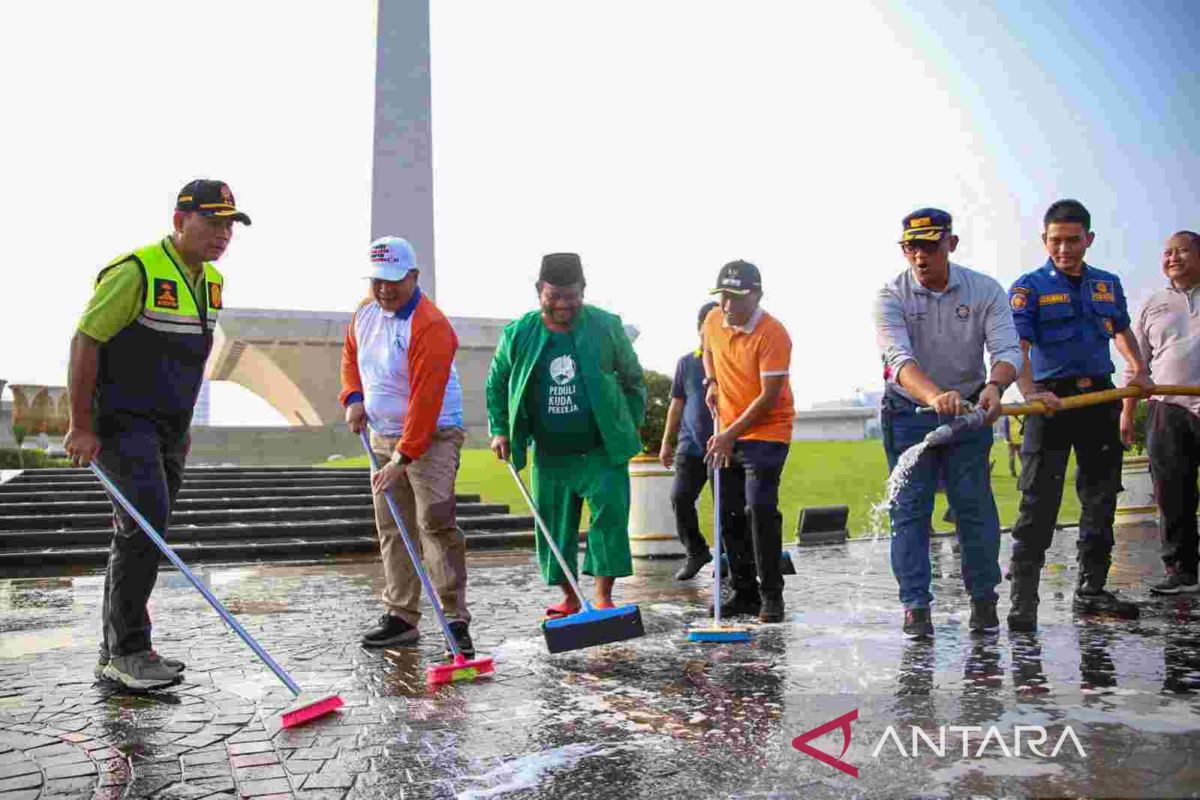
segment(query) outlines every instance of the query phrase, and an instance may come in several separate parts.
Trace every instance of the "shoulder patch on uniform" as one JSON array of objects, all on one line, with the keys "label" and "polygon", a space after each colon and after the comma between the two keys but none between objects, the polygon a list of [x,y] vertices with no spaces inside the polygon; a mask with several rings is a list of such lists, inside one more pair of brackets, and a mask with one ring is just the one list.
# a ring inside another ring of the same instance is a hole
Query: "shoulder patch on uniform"
[{"label": "shoulder patch on uniform", "polygon": [[1010,297],[1010,306],[1015,311],[1019,311],[1025,308],[1027,304],[1027,291],[1017,291],[1015,288]]},{"label": "shoulder patch on uniform", "polygon": [[1092,290],[1091,299],[1096,302],[1115,302],[1115,292],[1114,285],[1111,281],[1105,280],[1091,280]]},{"label": "shoulder patch on uniform", "polygon": [[1069,293],[1055,293],[1051,294],[1041,295],[1038,300],[1041,306],[1057,304],[1067,304],[1071,302]]},{"label": "shoulder patch on uniform", "polygon": [[162,278],[154,278],[154,306],[162,308],[179,309],[179,304],[177,286],[176,281]]},{"label": "shoulder patch on uniform", "polygon": [[207,282],[208,294],[208,307],[214,309],[222,309],[222,285],[218,283]]},{"label": "shoulder patch on uniform", "polygon": [[1017,293],[1026,294],[1026,295],[1030,292],[1029,288],[1024,286],[1014,285],[1010,291]]}]

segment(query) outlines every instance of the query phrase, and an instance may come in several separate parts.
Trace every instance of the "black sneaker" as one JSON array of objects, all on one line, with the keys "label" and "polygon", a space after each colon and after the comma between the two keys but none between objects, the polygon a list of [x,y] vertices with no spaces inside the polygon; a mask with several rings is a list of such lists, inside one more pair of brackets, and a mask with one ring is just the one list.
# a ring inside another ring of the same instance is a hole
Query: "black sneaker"
[{"label": "black sneaker", "polygon": [[413,626],[399,618],[385,613],[380,618],[377,626],[364,634],[361,639],[363,646],[374,647],[382,647],[417,643],[419,637],[419,631]]},{"label": "black sneaker", "polygon": [[971,612],[968,625],[971,634],[984,634],[997,632],[999,628],[999,621],[996,609],[996,602],[986,600],[976,601],[972,600],[971,605]]},{"label": "black sneaker", "polygon": [[905,609],[905,615],[903,629],[904,634],[910,638],[919,639],[931,637],[934,631],[931,619],[930,609],[925,607]]},{"label": "black sneaker", "polygon": [[685,581],[694,578],[701,568],[706,564],[712,561],[713,557],[707,549],[700,553],[688,555],[684,563],[674,576],[675,580],[680,581]]},{"label": "black sneaker", "polygon": [[1195,574],[1189,574],[1170,571],[1164,579],[1150,588],[1151,593],[1159,595],[1171,595],[1200,592],[1200,585]]},{"label": "black sneaker", "polygon": [[[463,656],[469,660],[474,658],[475,654],[475,650],[469,632],[469,626],[467,622],[461,621],[454,621],[449,623],[450,632],[454,637],[456,645]],[[453,658],[453,653],[447,644],[444,654],[447,659]]]},{"label": "black sneaker", "polygon": [[759,615],[759,622],[767,624],[774,623],[782,623],[785,617],[782,593],[769,596],[762,600]]},{"label": "black sneaker", "polygon": [[[721,618],[730,618],[741,615],[758,615],[761,609],[762,602],[757,589],[748,589],[746,590],[735,590],[731,595],[724,598],[721,605]],[[715,612],[713,603],[709,603],[707,612],[711,615]]]},{"label": "black sneaker", "polygon": [[1086,587],[1081,587],[1075,590],[1073,602],[1074,611],[1078,613],[1087,613],[1108,614],[1127,619],[1137,619],[1140,615],[1138,607],[1133,603],[1121,600],[1113,593],[1105,590]]}]

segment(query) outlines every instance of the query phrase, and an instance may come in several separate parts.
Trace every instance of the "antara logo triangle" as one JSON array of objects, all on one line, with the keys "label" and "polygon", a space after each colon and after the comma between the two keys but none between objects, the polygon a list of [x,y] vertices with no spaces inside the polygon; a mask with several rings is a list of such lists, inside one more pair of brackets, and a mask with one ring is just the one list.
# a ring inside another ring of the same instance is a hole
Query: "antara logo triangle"
[{"label": "antara logo triangle", "polygon": [[[841,771],[855,778],[859,777],[858,768],[846,762],[841,760],[850,746],[852,733],[850,723],[858,719],[858,710],[855,709],[847,713],[796,737],[792,740],[792,746],[799,751]],[[838,757],[832,756],[811,746],[808,742],[818,738],[840,727],[843,737],[844,745]]]}]

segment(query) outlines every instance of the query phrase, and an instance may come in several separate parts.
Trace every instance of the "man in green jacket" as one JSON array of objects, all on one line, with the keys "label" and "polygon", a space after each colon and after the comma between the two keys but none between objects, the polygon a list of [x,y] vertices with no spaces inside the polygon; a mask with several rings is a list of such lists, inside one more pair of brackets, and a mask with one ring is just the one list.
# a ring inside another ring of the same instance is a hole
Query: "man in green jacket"
[{"label": "man in green jacket", "polygon": [[[641,366],[618,316],[583,303],[585,283],[580,257],[570,252],[544,256],[536,285],[541,307],[505,326],[489,371],[486,388],[492,449],[500,460],[511,459],[517,470],[524,468],[528,444],[534,442],[533,495],[537,508],[569,565],[577,563],[582,502],[588,503],[590,521],[583,572],[595,576],[596,608],[613,608],[612,591],[615,578],[633,574],[627,529],[630,497],[628,461],[642,450],[638,427],[643,420],[647,395]],[[545,611],[549,617],[569,615],[582,607],[552,553],[539,536],[536,547],[541,574],[547,584],[561,586],[565,599]]]}]

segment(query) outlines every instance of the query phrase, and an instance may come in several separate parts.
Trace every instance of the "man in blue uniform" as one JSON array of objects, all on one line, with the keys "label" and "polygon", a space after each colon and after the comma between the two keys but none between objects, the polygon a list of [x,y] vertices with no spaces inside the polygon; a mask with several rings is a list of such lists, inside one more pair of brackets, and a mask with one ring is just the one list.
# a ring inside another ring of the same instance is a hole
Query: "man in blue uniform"
[{"label": "man in blue uniform", "polygon": [[[1026,401],[1040,400],[1053,411],[1061,407],[1060,397],[1111,389],[1114,366],[1108,350],[1111,340],[1127,363],[1130,385],[1149,386],[1147,370],[1132,332],[1123,289],[1117,276],[1087,264],[1083,257],[1094,239],[1089,212],[1076,200],[1060,200],[1051,205],[1044,217],[1043,241],[1050,257],[1043,266],[1019,278],[1010,289],[1009,302],[1026,360],[1017,382]],[[1010,631],[1036,631],[1040,571],[1054,530],[1070,451],[1074,447],[1078,468],[1076,490],[1082,506],[1077,547],[1078,581],[1073,604],[1078,612],[1103,612],[1136,619],[1138,608],[1105,590],[1113,545],[1113,524],[1123,453],[1119,427],[1120,401],[1087,407],[1052,416],[1030,416],[1026,423],[1022,448],[1021,503],[1013,533],[1011,605],[1008,621]]]}]

